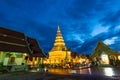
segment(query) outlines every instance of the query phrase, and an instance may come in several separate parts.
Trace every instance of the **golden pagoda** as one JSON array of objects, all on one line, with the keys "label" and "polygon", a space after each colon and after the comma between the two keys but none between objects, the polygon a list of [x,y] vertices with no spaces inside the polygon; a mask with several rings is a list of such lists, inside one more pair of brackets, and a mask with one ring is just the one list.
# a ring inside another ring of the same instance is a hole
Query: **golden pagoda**
[{"label": "golden pagoda", "polygon": [[49,64],[59,64],[64,63],[67,61],[65,60],[70,61],[71,56],[71,52],[69,51],[68,50],[66,47],[61,33],[59,25],[58,24],[58,28],[55,41],[54,43],[54,47],[52,49],[49,53],[49,59],[48,60]]}]

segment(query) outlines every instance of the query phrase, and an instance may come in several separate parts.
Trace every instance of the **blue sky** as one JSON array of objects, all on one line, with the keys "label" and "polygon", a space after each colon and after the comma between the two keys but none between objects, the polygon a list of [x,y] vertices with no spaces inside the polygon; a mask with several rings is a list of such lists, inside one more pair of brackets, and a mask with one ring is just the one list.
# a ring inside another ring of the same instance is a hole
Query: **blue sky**
[{"label": "blue sky", "polygon": [[0,0],[0,26],[11,29],[21,32],[25,33],[27,36],[35,38],[39,42],[40,46],[43,50],[46,53],[52,49],[55,38],[57,28],[59,23],[61,30],[61,31],[67,47],[72,49],[72,51],[75,51],[79,53],[84,53],[88,54],[92,53],[95,47],[98,40],[102,40],[105,44],[109,45],[113,50],[117,50],[120,51],[120,4],[119,6],[120,2],[119,0]]}]

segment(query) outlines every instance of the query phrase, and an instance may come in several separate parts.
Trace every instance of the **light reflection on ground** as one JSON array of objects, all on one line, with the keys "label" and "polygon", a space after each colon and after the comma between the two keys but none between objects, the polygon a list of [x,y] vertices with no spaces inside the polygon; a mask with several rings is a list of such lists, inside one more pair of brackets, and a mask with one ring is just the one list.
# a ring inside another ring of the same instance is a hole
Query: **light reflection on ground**
[{"label": "light reflection on ground", "polygon": [[71,74],[90,74],[91,76],[91,74],[95,75],[99,75],[112,76],[120,76],[119,73],[120,75],[120,68],[116,68],[106,67],[105,68],[101,67],[103,68],[94,68],[80,69],[75,70],[67,69],[48,69],[49,72],[57,74],[68,74],[66,75]]},{"label": "light reflection on ground", "polygon": [[73,70],[67,69],[49,69],[48,71],[52,73],[61,74],[71,74],[71,71]]},{"label": "light reflection on ground", "polygon": [[91,74],[91,69],[89,68],[87,69],[76,70],[66,69],[49,69],[48,71],[52,73],[61,74]]},{"label": "light reflection on ground", "polygon": [[114,70],[111,68],[104,68],[104,72],[106,76],[111,76],[115,75]]}]

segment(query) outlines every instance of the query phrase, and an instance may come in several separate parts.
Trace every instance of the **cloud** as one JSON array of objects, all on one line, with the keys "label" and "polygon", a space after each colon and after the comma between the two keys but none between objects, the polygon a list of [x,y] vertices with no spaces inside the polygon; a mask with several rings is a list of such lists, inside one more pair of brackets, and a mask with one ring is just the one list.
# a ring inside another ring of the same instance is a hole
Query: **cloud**
[{"label": "cloud", "polygon": [[115,39],[114,44],[111,44],[110,47],[114,50],[120,51],[120,46],[119,48],[120,44],[120,36],[118,36],[116,40]]},{"label": "cloud", "polygon": [[120,37],[119,39],[120,35],[119,37],[120,31],[115,32],[114,30],[112,31],[110,30],[105,33],[104,32],[92,37],[89,39],[83,42],[85,43],[81,44],[81,45],[79,48],[78,46],[76,50],[81,53],[90,54],[93,52],[96,45],[98,41],[99,40],[100,40],[106,43],[106,45],[108,45],[112,48],[110,49],[116,50],[120,50],[119,45],[120,47],[119,43],[120,45]]},{"label": "cloud", "polygon": [[116,1],[116,2],[113,0],[105,0],[107,1],[101,0],[90,0],[92,1],[86,0],[74,0],[71,7],[70,5],[66,11],[66,12],[72,19],[76,19],[79,20],[77,19],[84,21],[84,19],[87,20],[85,19],[89,20],[94,18],[104,16],[102,15],[107,13],[105,12],[107,12],[114,8],[114,5],[116,8],[119,4],[117,3],[120,1]]},{"label": "cloud", "polygon": [[101,33],[106,32],[108,31],[109,27],[110,26],[101,26],[100,24],[96,26],[95,26],[91,34],[93,36],[95,36]]},{"label": "cloud", "polygon": [[76,51],[76,47],[77,49],[78,45],[81,46],[79,45],[83,44],[77,41],[72,40],[70,41],[64,41],[67,43],[66,46],[66,47],[71,49],[72,51]]},{"label": "cloud", "polygon": [[120,31],[120,25],[116,26],[114,30],[116,31]]},{"label": "cloud", "polygon": [[101,22],[105,25],[115,26],[120,25],[119,21],[120,23],[120,10],[117,11],[114,11],[109,13],[106,15],[105,16],[102,20],[101,18]]},{"label": "cloud", "polygon": [[66,40],[69,41],[75,41],[83,43],[85,41],[81,39],[80,35],[75,33],[71,33],[71,36],[69,33],[66,37]]},{"label": "cloud", "polygon": [[112,37],[112,38],[104,40],[103,42],[107,45],[110,45],[115,43],[115,40],[119,37]]},{"label": "cloud", "polygon": [[38,40],[40,44],[40,45],[46,53],[53,47],[53,45],[56,35],[57,27],[59,23],[61,30],[64,39],[68,48],[70,48],[75,51],[75,50],[79,53],[92,53],[97,42],[99,40],[105,41],[106,40],[111,41],[113,37],[119,37],[113,41],[115,42],[109,46],[111,47],[111,48],[120,50],[118,46],[119,41],[120,27],[119,28],[120,22],[120,5],[119,7],[120,2],[119,0],[113,1],[115,0],[68,0],[70,1],[64,0],[37,0],[34,1],[30,0],[22,0],[18,1],[14,0],[8,1],[10,0],[0,0],[0,25],[4,27],[8,28],[25,33],[27,36],[32,37]]}]

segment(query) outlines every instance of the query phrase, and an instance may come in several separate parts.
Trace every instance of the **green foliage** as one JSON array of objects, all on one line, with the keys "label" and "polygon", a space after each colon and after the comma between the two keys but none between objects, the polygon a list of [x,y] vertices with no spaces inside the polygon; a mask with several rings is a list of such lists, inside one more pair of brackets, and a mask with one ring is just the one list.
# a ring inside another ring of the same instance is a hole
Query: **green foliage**
[{"label": "green foliage", "polygon": [[8,57],[12,56],[11,52],[6,52],[6,57]]},{"label": "green foliage", "polygon": [[0,70],[4,69],[3,68],[3,62],[0,62]]},{"label": "green foliage", "polygon": [[116,60],[115,62],[117,66],[120,66],[120,60]]}]

